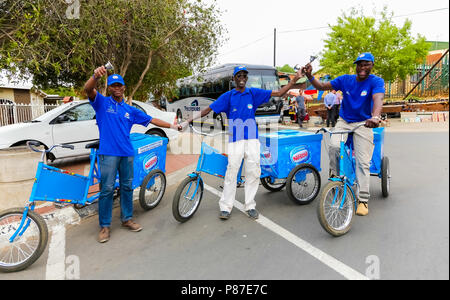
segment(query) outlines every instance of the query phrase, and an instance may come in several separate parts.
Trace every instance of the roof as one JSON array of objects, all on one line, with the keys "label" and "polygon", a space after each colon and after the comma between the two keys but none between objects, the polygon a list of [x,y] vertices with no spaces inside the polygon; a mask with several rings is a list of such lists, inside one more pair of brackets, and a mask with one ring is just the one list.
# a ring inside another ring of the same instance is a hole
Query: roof
[{"label": "roof", "polygon": [[20,79],[16,76],[9,76],[8,78],[8,74],[6,70],[0,70],[0,88],[21,89],[30,90],[33,86],[31,79]]}]

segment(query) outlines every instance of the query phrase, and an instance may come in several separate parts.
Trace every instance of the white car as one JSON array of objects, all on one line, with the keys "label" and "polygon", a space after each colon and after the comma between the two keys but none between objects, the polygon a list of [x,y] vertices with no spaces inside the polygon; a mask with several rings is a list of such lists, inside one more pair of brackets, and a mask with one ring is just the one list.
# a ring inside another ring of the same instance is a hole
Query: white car
[{"label": "white car", "polygon": [[[0,149],[23,145],[29,140],[41,142],[47,149],[56,144],[70,144],[74,146],[74,150],[59,147],[55,148],[47,158],[51,160],[62,158],[89,154],[89,149],[85,149],[85,145],[99,139],[99,135],[98,126],[96,125],[95,112],[88,100],[82,100],[64,104],[52,110],[29,122],[16,124],[0,127]],[[137,101],[133,101],[133,106],[143,111],[150,116],[163,120],[171,124],[176,123],[176,114],[172,112],[164,112],[148,104]],[[178,133],[176,130],[157,127],[150,123],[147,127],[136,125],[132,126],[131,133],[135,132],[161,136],[172,140],[178,138]]]}]

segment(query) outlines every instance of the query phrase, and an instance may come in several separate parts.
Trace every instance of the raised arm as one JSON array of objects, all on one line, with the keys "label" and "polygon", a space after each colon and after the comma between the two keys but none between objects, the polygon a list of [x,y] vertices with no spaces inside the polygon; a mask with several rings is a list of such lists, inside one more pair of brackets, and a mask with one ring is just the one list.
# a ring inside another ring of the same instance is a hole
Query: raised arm
[{"label": "raised arm", "polygon": [[306,76],[313,86],[318,90],[324,91],[325,90],[333,90],[333,88],[330,82],[321,82],[312,75],[312,66],[309,64],[308,64],[303,68],[302,69],[303,71]]},{"label": "raised arm", "polygon": [[97,82],[100,78],[107,74],[107,69],[103,66],[102,66],[94,70],[94,75],[85,83],[84,90],[87,95],[89,99],[93,100],[96,98],[97,92],[95,88],[96,88]]},{"label": "raised arm", "polygon": [[295,84],[298,80],[304,76],[301,70],[299,70],[296,74],[293,80],[292,80],[285,86],[279,90],[277,91],[272,91],[271,96],[274,97],[281,97],[285,95],[290,89],[292,89]]}]

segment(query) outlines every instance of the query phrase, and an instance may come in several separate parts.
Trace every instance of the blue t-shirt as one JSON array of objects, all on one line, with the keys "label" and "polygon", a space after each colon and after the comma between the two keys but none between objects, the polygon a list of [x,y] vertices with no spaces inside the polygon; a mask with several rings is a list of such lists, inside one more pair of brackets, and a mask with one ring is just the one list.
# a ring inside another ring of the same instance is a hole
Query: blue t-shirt
[{"label": "blue t-shirt", "polygon": [[215,113],[219,113],[223,112],[226,113],[228,119],[230,136],[230,142],[235,142],[241,140],[258,139],[258,130],[255,118],[256,109],[262,104],[270,100],[272,91],[254,88],[246,88],[242,93],[234,89],[223,94],[209,106]]},{"label": "blue t-shirt", "polygon": [[373,99],[373,94],[380,93],[385,93],[384,80],[377,76],[371,74],[367,79],[361,82],[356,80],[356,75],[346,75],[340,76],[330,82],[332,86],[335,90],[341,90],[343,94],[343,98],[340,110],[340,116],[346,121],[350,123],[357,122],[361,122],[371,118],[372,117]]},{"label": "blue t-shirt", "polygon": [[134,156],[134,152],[130,138],[130,130],[134,124],[138,124],[146,126],[151,122],[152,117],[146,114],[140,110],[129,105],[123,101],[119,103],[110,97],[106,97],[97,92],[97,97],[92,101],[90,98],[90,103],[95,110],[97,123],[99,129],[100,141],[99,154],[113,156]]}]

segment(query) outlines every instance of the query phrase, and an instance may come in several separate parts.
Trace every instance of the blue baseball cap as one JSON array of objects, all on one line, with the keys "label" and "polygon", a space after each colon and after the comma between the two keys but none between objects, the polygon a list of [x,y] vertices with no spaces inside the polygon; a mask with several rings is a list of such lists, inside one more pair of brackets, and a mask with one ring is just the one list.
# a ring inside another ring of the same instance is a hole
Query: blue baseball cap
[{"label": "blue baseball cap", "polygon": [[125,85],[125,83],[122,77],[123,76],[121,76],[117,74],[113,74],[108,77],[107,82],[108,86],[109,86],[115,83],[119,83],[123,85]]},{"label": "blue baseball cap", "polygon": [[363,53],[360,55],[358,57],[354,62],[354,64],[355,64],[360,61],[369,61],[374,62],[374,57],[371,53],[367,52],[368,53]]},{"label": "blue baseball cap", "polygon": [[248,73],[248,71],[246,67],[244,66],[238,66],[234,69],[233,78],[238,72],[243,71],[247,73]]}]

